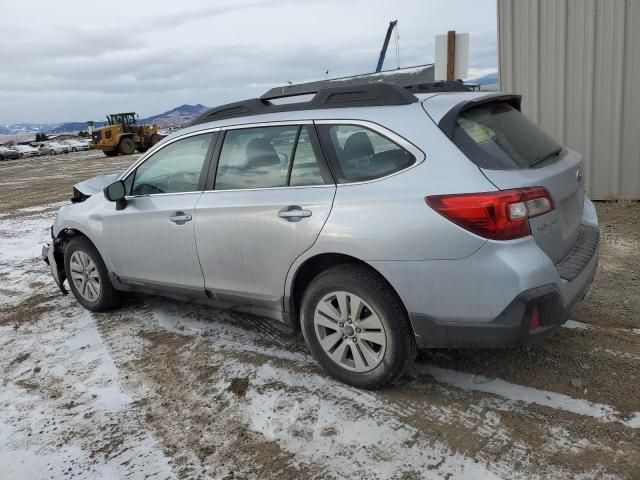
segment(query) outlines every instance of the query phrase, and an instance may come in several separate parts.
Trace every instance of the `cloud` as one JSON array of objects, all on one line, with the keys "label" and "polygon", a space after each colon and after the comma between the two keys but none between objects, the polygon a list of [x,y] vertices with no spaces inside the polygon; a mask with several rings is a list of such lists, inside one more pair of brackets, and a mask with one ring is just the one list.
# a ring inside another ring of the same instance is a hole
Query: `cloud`
[{"label": "cloud", "polygon": [[[399,22],[400,65],[407,66],[432,62],[434,36],[451,28],[472,33],[470,65],[475,71],[497,67],[495,0],[460,0],[454,3],[443,0],[398,0],[391,3],[381,0],[347,2],[254,0],[209,2],[204,0],[165,3],[152,0],[139,0],[133,9],[127,0],[114,0],[99,13],[83,1],[71,0],[56,4],[41,0],[3,0],[3,18],[12,18],[0,31],[0,122],[43,121],[53,122],[104,117],[104,113],[118,109],[136,110],[142,115],[154,114],[182,103],[216,104],[261,94],[271,86],[323,78],[327,68],[331,77],[369,72],[374,69],[388,21],[397,18]],[[392,37],[384,68],[396,68],[395,41]]]}]

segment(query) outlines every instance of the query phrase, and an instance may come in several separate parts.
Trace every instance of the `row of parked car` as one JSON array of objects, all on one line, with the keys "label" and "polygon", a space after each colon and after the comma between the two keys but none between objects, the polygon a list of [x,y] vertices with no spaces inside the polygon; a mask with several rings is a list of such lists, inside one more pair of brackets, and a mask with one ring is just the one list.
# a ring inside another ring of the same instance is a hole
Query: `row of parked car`
[{"label": "row of parked car", "polygon": [[49,141],[40,143],[36,148],[30,145],[15,145],[8,147],[4,146],[0,146],[0,160],[6,160],[38,156],[64,154],[65,153],[89,150],[89,144],[79,140],[70,139],[61,141]]}]

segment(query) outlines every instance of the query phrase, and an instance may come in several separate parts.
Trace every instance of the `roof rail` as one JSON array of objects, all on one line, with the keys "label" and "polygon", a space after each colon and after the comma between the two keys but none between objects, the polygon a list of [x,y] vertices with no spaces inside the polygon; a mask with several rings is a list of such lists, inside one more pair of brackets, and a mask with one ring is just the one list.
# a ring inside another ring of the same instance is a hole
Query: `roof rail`
[{"label": "roof rail", "polygon": [[[190,125],[195,125],[216,120],[255,115],[289,111],[368,106],[406,105],[417,102],[418,98],[404,88],[396,84],[383,82],[378,82],[345,86],[324,88],[306,92],[299,92],[294,95],[288,95],[278,89],[271,89],[258,99],[251,99],[215,107],[198,116]],[[307,102],[280,104],[273,104],[270,100],[287,97],[294,97],[307,94],[315,94],[313,98]]]},{"label": "roof rail", "polygon": [[471,88],[460,81],[438,81],[434,82],[411,85],[405,87],[409,92],[416,93],[426,93],[449,92],[468,92],[473,90]]}]

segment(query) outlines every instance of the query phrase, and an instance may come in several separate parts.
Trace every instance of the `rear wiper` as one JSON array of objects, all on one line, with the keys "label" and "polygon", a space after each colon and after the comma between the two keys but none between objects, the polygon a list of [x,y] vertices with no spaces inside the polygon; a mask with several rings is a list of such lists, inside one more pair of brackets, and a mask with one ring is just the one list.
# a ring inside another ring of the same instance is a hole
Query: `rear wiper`
[{"label": "rear wiper", "polygon": [[532,167],[543,162],[549,158],[555,156],[559,156],[562,151],[562,147],[559,147],[559,148],[547,154],[537,158],[528,166]]}]

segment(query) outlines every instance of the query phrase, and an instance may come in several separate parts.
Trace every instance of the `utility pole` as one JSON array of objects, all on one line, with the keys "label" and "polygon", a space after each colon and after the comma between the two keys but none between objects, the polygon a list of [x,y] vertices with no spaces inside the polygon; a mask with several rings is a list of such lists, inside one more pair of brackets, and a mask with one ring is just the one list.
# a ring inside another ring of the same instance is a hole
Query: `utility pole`
[{"label": "utility pole", "polygon": [[447,60],[446,81],[455,81],[455,53],[456,49],[455,45],[456,41],[456,31],[448,31],[447,36]]}]

